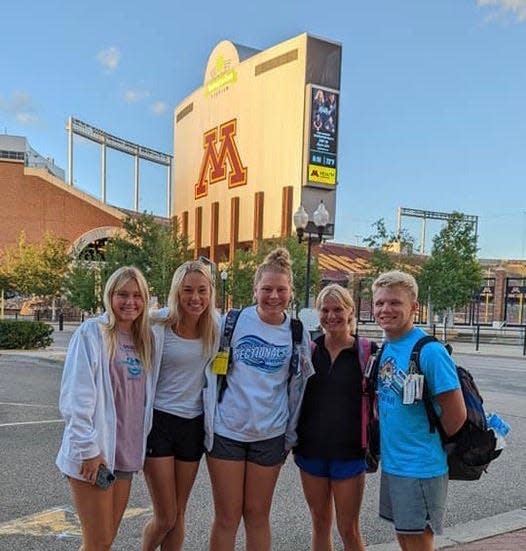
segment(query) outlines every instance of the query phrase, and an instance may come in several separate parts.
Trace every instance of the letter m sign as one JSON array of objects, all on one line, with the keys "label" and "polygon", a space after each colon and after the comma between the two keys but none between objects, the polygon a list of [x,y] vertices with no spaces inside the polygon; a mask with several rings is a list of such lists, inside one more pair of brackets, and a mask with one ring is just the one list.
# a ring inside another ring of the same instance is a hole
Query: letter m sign
[{"label": "letter m sign", "polygon": [[[231,188],[246,184],[248,171],[247,167],[243,166],[241,160],[235,141],[237,121],[235,118],[225,123],[206,132],[203,137],[203,142],[204,152],[200,168],[198,181],[195,185],[195,199],[208,195],[208,185],[224,180],[228,178],[228,187]],[[216,149],[219,141],[219,150]],[[229,169],[227,171],[227,160]]]}]

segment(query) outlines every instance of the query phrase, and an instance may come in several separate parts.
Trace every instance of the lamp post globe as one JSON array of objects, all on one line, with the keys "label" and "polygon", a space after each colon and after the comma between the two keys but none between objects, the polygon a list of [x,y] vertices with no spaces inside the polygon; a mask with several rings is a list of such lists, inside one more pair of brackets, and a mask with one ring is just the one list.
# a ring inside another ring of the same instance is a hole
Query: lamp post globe
[{"label": "lamp post globe", "polygon": [[[295,225],[299,243],[303,242],[304,234],[307,233],[307,262],[305,280],[305,296],[304,307],[309,309],[310,287],[311,253],[313,238],[312,227],[312,222],[309,228],[309,214],[301,204],[293,216],[294,225]],[[320,243],[322,242],[325,228],[329,223],[330,219],[330,215],[325,206],[322,199],[313,214],[313,222],[317,232],[317,236]]]}]

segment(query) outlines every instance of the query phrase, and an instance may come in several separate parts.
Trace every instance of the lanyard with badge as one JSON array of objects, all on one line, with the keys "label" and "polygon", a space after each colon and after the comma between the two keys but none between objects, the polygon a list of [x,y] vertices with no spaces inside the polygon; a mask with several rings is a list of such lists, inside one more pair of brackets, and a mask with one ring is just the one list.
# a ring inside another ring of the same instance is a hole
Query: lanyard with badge
[{"label": "lanyard with badge", "polygon": [[405,405],[411,405],[417,400],[422,400],[424,383],[424,376],[420,372],[414,360],[410,360],[409,369],[408,373],[403,382],[403,398],[402,403]]}]

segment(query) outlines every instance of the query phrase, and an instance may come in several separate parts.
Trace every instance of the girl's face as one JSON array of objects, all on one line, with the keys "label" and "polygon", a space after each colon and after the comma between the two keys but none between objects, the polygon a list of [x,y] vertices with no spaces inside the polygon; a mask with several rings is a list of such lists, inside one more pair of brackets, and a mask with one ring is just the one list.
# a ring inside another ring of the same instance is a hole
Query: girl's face
[{"label": "girl's face", "polygon": [[323,300],[319,309],[320,323],[325,332],[333,334],[348,333],[350,328],[349,323],[353,313],[352,309],[346,307],[338,301],[335,297],[327,296]]},{"label": "girl's face", "polygon": [[210,301],[211,291],[209,281],[204,275],[198,272],[189,272],[184,278],[179,293],[180,306],[184,316],[189,316],[197,319],[205,312],[209,305]]},{"label": "girl's face", "polygon": [[265,317],[274,321],[278,320],[282,321],[282,317],[283,311],[287,308],[291,298],[292,291],[288,275],[284,273],[264,272],[261,277],[254,290],[257,304],[260,315],[265,322]]},{"label": "girl's face", "polygon": [[112,296],[111,303],[113,312],[117,321],[117,325],[122,329],[130,328],[135,320],[140,317],[144,310],[145,305],[144,298],[141,293],[136,279],[129,279],[127,283],[115,290]]}]

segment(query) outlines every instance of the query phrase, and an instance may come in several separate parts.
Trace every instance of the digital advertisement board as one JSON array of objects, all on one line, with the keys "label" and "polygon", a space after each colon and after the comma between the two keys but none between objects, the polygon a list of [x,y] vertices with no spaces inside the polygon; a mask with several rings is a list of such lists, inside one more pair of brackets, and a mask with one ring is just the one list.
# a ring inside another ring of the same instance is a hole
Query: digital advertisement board
[{"label": "digital advertisement board", "polygon": [[308,139],[308,151],[307,184],[330,186],[336,186],[337,156],[337,140],[339,93],[334,90],[310,84],[310,92],[307,96],[310,102],[310,109]]}]

